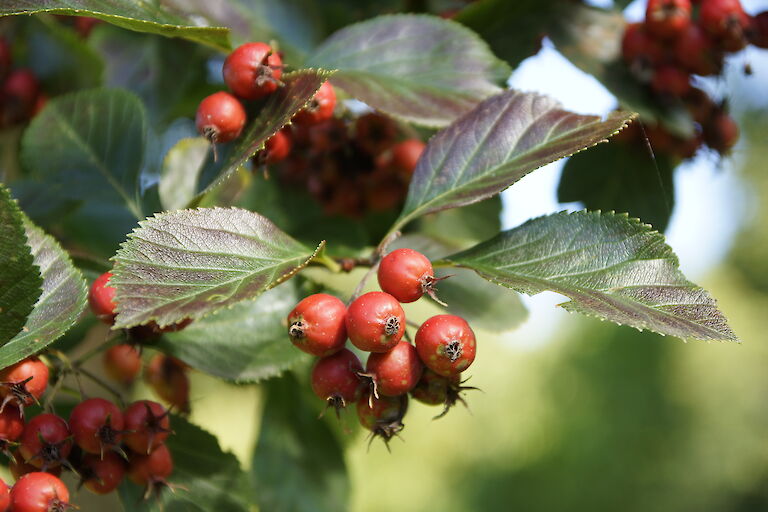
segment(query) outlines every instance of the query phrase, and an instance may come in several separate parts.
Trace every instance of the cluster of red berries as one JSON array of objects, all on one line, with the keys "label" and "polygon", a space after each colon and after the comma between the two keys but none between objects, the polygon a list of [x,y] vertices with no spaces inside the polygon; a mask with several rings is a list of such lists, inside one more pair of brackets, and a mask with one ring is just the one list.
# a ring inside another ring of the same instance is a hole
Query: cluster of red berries
[{"label": "cluster of red berries", "polygon": [[671,135],[662,126],[650,127],[648,137],[654,149],[675,154],[683,158],[690,158],[703,143],[721,154],[727,153],[738,141],[738,126],[728,114],[724,104],[717,104],[703,91],[691,85],[691,75],[707,76],[716,75],[722,72],[725,55],[742,49],[749,43],[768,48],[768,12],[751,18],[743,9],[739,0],[648,0],[645,21],[629,24],[623,36],[622,49],[624,59],[634,75],[641,81],[648,84],[660,101],[683,101],[697,126],[697,133],[686,139]]},{"label": "cluster of red berries", "polygon": [[48,97],[42,92],[40,83],[36,75],[29,69],[23,68],[13,69],[12,47],[4,38],[0,37],[0,129],[28,121],[44,107]]},{"label": "cluster of red berries", "polygon": [[[123,333],[128,342],[114,345],[104,352],[103,361],[105,372],[111,379],[125,386],[131,385],[141,371],[143,364],[141,354],[142,344],[152,340],[164,333],[179,331],[188,325],[192,321],[188,319],[176,324],[161,328],[154,323],[127,329]],[[152,357],[144,368],[144,380],[162,399],[180,412],[189,413],[189,395],[190,385],[187,365],[174,357],[159,353]],[[109,325],[113,325],[116,315],[115,289],[108,284],[112,275],[109,271],[101,275],[92,283],[88,297],[91,310],[100,320]]]},{"label": "cluster of red berries", "polygon": [[[338,410],[356,402],[359,421],[368,430],[387,441],[402,430],[408,403],[408,392],[415,399],[431,405],[444,405],[443,415],[456,401],[461,401],[462,381],[461,375],[474,361],[476,350],[475,334],[465,320],[457,316],[445,314],[429,318],[417,330],[413,344],[403,340],[406,330],[406,318],[401,303],[416,302],[424,293],[433,294],[436,281],[431,263],[422,253],[409,249],[396,249],[382,258],[378,271],[378,280],[382,291],[369,292],[357,298],[347,307],[339,298],[326,294],[314,294],[300,301],[288,316],[288,334],[293,344],[301,350],[319,358],[312,369],[311,384],[316,395]],[[370,353],[364,370],[356,354],[345,347],[347,337],[357,349]]]},{"label": "cluster of red berries", "polygon": [[164,443],[171,431],[168,411],[156,402],[143,400],[132,403],[124,411],[110,401],[100,398],[85,399],[72,409],[68,421],[53,413],[45,412],[30,418],[25,418],[25,408],[40,400],[48,387],[49,369],[41,359],[31,357],[0,371],[0,448],[9,458],[9,468],[17,483],[10,488],[0,480],[0,512],[60,512],[68,508],[69,492],[65,484],[58,478],[64,467],[80,477],[81,484],[96,494],[106,494],[114,491],[126,475],[134,483],[146,487],[147,491],[158,490],[164,485],[173,468],[171,455]]}]

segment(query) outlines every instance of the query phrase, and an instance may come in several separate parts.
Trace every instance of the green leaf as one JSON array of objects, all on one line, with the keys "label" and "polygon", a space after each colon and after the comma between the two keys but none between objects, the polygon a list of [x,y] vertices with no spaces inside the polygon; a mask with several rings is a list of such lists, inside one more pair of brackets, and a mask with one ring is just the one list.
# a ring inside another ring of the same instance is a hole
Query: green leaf
[{"label": "green leaf", "polygon": [[25,218],[24,223],[28,245],[31,247],[35,265],[39,267],[42,278],[42,292],[26,322],[22,331],[0,349],[0,368],[6,367],[39,352],[60,337],[76,322],[86,305],[87,293],[86,283],[80,271],[76,269],[68,255],[55,240]]},{"label": "green leaf", "polygon": [[464,248],[494,236],[501,230],[501,224],[502,202],[501,197],[497,195],[477,203],[458,208],[446,210],[422,218],[419,225],[419,232],[426,234],[453,248],[454,250]]},{"label": "green leaf", "polygon": [[563,202],[581,201],[588,210],[611,210],[621,212],[640,219],[662,232],[666,229],[674,203],[673,160],[668,154],[660,153],[652,157],[644,146],[637,147],[630,143],[613,141],[571,157],[563,168],[558,189],[558,201]]},{"label": "green leaf", "polygon": [[134,512],[166,512],[177,511],[194,512],[249,512],[255,499],[248,483],[248,475],[243,472],[237,459],[234,455],[221,449],[217,440],[213,435],[179,416],[173,415],[171,419],[171,427],[174,432],[167,440],[166,444],[170,450],[174,461],[174,469],[168,481],[176,487],[174,493],[169,489],[163,489],[159,499],[143,500],[144,490],[126,479],[118,489],[120,499],[125,509]]},{"label": "green leaf", "polygon": [[21,158],[33,178],[58,188],[64,196],[74,199],[92,199],[122,201],[137,218],[142,218],[139,194],[139,176],[142,168],[147,132],[144,109],[139,99],[131,93],[121,90],[96,89],[78,92],[58,97],[50,101],[42,112],[33,119],[23,137]]},{"label": "green leaf", "polygon": [[411,182],[404,208],[393,230],[424,214],[474,203],[497,194],[537,168],[595,145],[621,130],[633,118],[633,114],[625,112],[612,112],[604,120],[599,117],[575,114],[564,110],[555,99],[537,94],[507,91],[483,102],[470,112],[431,139],[418,163]]},{"label": "green leaf", "polygon": [[[197,206],[205,194],[223,183],[230,177],[253,156],[264,147],[264,142],[287,124],[295,114],[303,108],[332,73],[328,71],[312,69],[307,69],[287,74],[281,78],[285,86],[280,88],[278,93],[271,94],[257,116],[239,138],[237,143],[229,150],[229,156],[224,160],[223,165],[214,171],[215,178],[204,185],[204,190],[191,202],[189,206]],[[205,175],[211,174],[206,171]]]},{"label": "green leaf", "polygon": [[426,15],[391,15],[379,17],[343,28],[325,41],[308,60],[309,65],[338,70],[331,82],[374,108],[411,122],[428,126],[445,126],[474,107],[477,103],[501,90],[496,84],[505,81],[510,73],[508,66],[493,55],[485,43],[473,32],[454,22]]},{"label": "green leaf", "polygon": [[302,389],[295,377],[289,374],[279,379],[270,380],[267,384],[268,393],[258,442],[253,459],[252,482],[257,491],[260,510],[275,512],[336,512],[346,510],[349,491],[349,484],[341,445],[335,435],[324,421],[317,418],[317,408],[307,403]]},{"label": "green leaf", "polygon": [[0,7],[0,16],[47,13],[63,15],[86,16],[98,18],[126,29],[163,35],[169,37],[181,37],[205,44],[224,50],[229,50],[228,29],[223,27],[206,27],[196,26],[193,22],[160,7],[157,2],[122,0],[111,0],[107,2],[100,0],[4,0]]},{"label": "green leaf", "polygon": [[254,301],[245,301],[193,323],[181,331],[164,335],[159,346],[163,351],[170,353],[196,369],[215,376],[240,383],[255,382],[278,375],[305,358],[302,352],[294,348],[287,337],[284,322],[288,314],[300,299],[292,282],[288,282],[264,293]]},{"label": "green leaf", "polygon": [[705,290],[687,281],[678,268],[679,263],[671,248],[665,244],[664,237],[649,226],[625,215],[583,211],[570,214],[564,212],[534,219],[465,251],[449,256],[446,260],[456,265],[472,269],[487,280],[530,295],[550,290],[568,297],[572,300],[561,305],[567,310],[578,312],[638,328],[651,330],[661,334],[704,340],[737,340],[714,301]]},{"label": "green leaf", "polygon": [[24,217],[15,201],[11,198],[9,190],[0,183],[0,345],[4,344],[20,332],[42,292],[41,286],[43,282],[38,266],[34,262],[31,250],[27,243],[27,238],[24,228]]},{"label": "green leaf", "polygon": [[159,194],[162,205],[165,210],[182,209],[194,197],[199,176],[209,152],[210,144],[204,137],[182,139],[167,153],[163,161],[159,186]]},{"label": "green leaf", "polygon": [[308,263],[316,254],[280,230],[268,219],[252,212],[236,208],[201,208],[161,213],[140,222],[115,256],[114,277],[109,281],[116,290],[117,312],[115,328],[129,327],[155,321],[162,327],[189,318],[195,319],[246,299],[251,299],[291,277]]}]

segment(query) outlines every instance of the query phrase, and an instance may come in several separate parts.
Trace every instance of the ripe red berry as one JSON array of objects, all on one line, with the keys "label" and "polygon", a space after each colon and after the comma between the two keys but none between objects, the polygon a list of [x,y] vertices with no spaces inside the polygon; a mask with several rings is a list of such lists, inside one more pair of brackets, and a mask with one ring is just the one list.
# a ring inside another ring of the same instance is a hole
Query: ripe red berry
[{"label": "ripe red berry", "polygon": [[37,401],[44,393],[48,385],[49,371],[47,366],[42,361],[35,357],[30,357],[0,371],[0,395],[3,399],[0,411],[8,404],[13,404],[19,407],[23,416],[23,407]]},{"label": "ripe red berry", "polygon": [[405,314],[397,299],[388,293],[380,292],[369,292],[359,297],[349,306],[346,317],[346,323],[347,333],[352,343],[359,349],[371,352],[386,352],[396,345],[402,337],[405,331]]},{"label": "ripe red berry", "polygon": [[0,479],[0,512],[7,512],[10,507],[10,489],[4,480]]},{"label": "ripe red berry", "polygon": [[377,274],[379,285],[383,291],[395,297],[399,302],[408,303],[418,300],[423,294],[432,292],[436,281],[432,265],[429,259],[418,251],[406,248],[402,248],[390,252],[381,260]]},{"label": "ripe red berry", "polygon": [[394,167],[403,174],[408,176],[412,175],[416,167],[418,161],[426,147],[425,143],[418,139],[407,139],[393,146],[391,150],[392,154],[391,162]]},{"label": "ripe red berry", "polygon": [[686,29],[690,22],[691,12],[691,5],[690,0],[649,0],[646,9],[646,24],[647,28],[650,33],[662,38],[672,38],[678,36],[682,31]]},{"label": "ripe red berry", "polygon": [[438,374],[429,369],[425,369],[420,380],[411,392],[411,396],[415,399],[428,405],[442,405],[447,402],[451,389],[460,387],[461,381],[461,375],[457,374],[446,377]]},{"label": "ripe red berry", "polygon": [[64,483],[57,477],[48,473],[40,472],[33,472],[22,476],[15,484],[10,492],[11,510],[15,512],[62,512],[68,508],[69,492]]},{"label": "ripe red berry", "polygon": [[684,71],[675,66],[665,65],[656,69],[652,79],[651,86],[657,94],[680,97],[685,95],[690,89],[690,76]]},{"label": "ripe red berry", "polygon": [[446,314],[434,316],[425,321],[418,330],[415,337],[416,348],[423,363],[429,368],[439,375],[448,376],[459,374],[468,368],[474,360],[476,351],[476,342],[474,333],[466,321],[460,317]]},{"label": "ripe red berry", "polygon": [[738,125],[734,119],[724,112],[719,112],[712,117],[708,123],[703,126],[703,130],[704,140],[707,145],[721,154],[726,154],[734,147],[738,140],[739,136],[739,129]]},{"label": "ripe red berry", "polygon": [[270,46],[261,42],[253,42],[244,44],[235,49],[225,60],[223,68],[223,78],[229,89],[237,96],[244,99],[255,100],[266,96],[276,91],[280,84],[280,79],[282,75],[282,60],[279,54],[273,52]]},{"label": "ripe red berry", "polygon": [[408,395],[395,396],[397,397],[383,396],[377,398],[373,395],[364,396],[357,404],[357,410],[359,422],[363,427],[372,432],[372,437],[380,436],[387,442],[404,428],[402,421],[407,411],[408,403]]},{"label": "ripe red berry", "polygon": [[196,115],[196,126],[199,133],[213,143],[226,143],[238,137],[241,133],[246,121],[246,112],[239,100],[228,93],[221,91],[204,98],[200,103]]},{"label": "ripe red berry", "polygon": [[128,475],[131,481],[142,486],[149,486],[163,482],[173,472],[173,460],[170,452],[166,445],[159,445],[148,455],[131,455],[129,464]]},{"label": "ripe red berry", "polygon": [[750,41],[753,45],[762,48],[768,48],[768,11],[764,11],[754,16],[751,21],[748,33]]},{"label": "ripe red berry", "polygon": [[382,395],[389,396],[396,396],[406,393],[415,387],[421,376],[424,368],[416,350],[409,342],[401,341],[388,352],[380,353],[371,353],[367,361],[366,372],[372,376],[375,390]]},{"label": "ripe red berry", "polygon": [[318,357],[329,355],[341,349],[344,345],[347,335],[345,320],[347,309],[344,303],[336,297],[321,293],[308,296],[298,303],[288,316],[288,332],[291,342],[298,348],[305,352]]},{"label": "ripe red berry", "polygon": [[295,116],[294,121],[301,124],[310,125],[316,124],[332,118],[336,103],[336,96],[334,88],[329,82],[325,82],[321,86],[307,106]]},{"label": "ripe red berry", "polygon": [[188,413],[190,409],[189,398],[190,384],[186,365],[178,359],[162,354],[157,354],[150,361],[145,370],[144,376],[146,381],[159,397],[183,413]]},{"label": "ripe red berry", "polygon": [[705,30],[717,38],[726,39],[743,39],[745,30],[749,27],[749,17],[744,11],[739,0],[702,0],[699,12],[699,23]]},{"label": "ripe red berry", "polygon": [[718,74],[722,67],[722,54],[716,50],[715,46],[712,41],[703,29],[697,25],[690,25],[679,37],[675,42],[674,51],[675,57],[679,63],[683,65],[687,71],[698,75],[705,76]]},{"label": "ripe red berry", "polygon": [[140,353],[134,346],[127,344],[118,344],[105,351],[103,355],[103,363],[106,374],[112,379],[125,385],[132,383],[140,371],[142,365]]},{"label": "ripe red berry", "polygon": [[24,420],[19,409],[13,405],[6,405],[0,413],[0,449],[3,449],[7,447],[8,442],[16,441],[21,435],[24,429]]},{"label": "ripe red berry", "polygon": [[114,323],[116,304],[114,300],[116,291],[108,282],[112,275],[109,271],[102,274],[93,282],[89,291],[88,300],[91,311],[102,321],[110,325]]},{"label": "ripe red berry", "polygon": [[103,457],[93,454],[86,454],[81,461],[80,468],[83,485],[95,494],[107,494],[115,490],[124,478],[126,471],[126,464],[123,458],[112,452],[106,452]]},{"label": "ripe red berry", "polygon": [[12,123],[23,121],[31,117],[38,97],[40,93],[40,85],[38,79],[31,70],[25,69],[18,69],[11,72],[6,79],[2,87],[2,94],[8,119]]},{"label": "ripe red berry", "polygon": [[362,371],[362,364],[354,353],[347,349],[343,348],[334,354],[318,359],[312,370],[311,383],[313,391],[319,398],[328,402],[329,406],[335,407],[337,411],[349,404],[356,402],[359,398],[362,386],[359,375]]},{"label": "ripe red berry", "polygon": [[110,450],[118,450],[124,430],[124,419],[121,411],[116,405],[109,401],[101,398],[93,398],[84,401],[75,406],[70,415],[69,423],[74,441],[84,452],[100,455]]},{"label": "ripe red berry", "polygon": [[645,24],[641,23],[628,24],[625,30],[622,41],[622,52],[624,60],[635,72],[642,73],[663,61],[665,52],[660,43],[652,36],[647,31]]},{"label": "ripe red berry", "polygon": [[391,147],[395,140],[398,132],[397,127],[390,118],[378,113],[373,112],[360,116],[355,123],[354,134],[356,144],[365,151],[374,156],[382,152]]},{"label": "ripe red berry", "polygon": [[125,424],[126,433],[123,438],[123,442],[134,452],[140,454],[148,454],[157,446],[164,443],[171,431],[169,414],[162,405],[156,402],[147,400],[142,400],[133,403],[126,408],[123,415]]},{"label": "ripe red berry", "polygon": [[261,153],[258,162],[269,165],[283,161],[289,156],[292,146],[292,139],[291,132],[289,127],[285,127],[277,132],[265,142],[265,148]]},{"label": "ripe red berry", "polygon": [[35,417],[27,423],[20,439],[19,451],[25,461],[35,467],[44,470],[61,465],[68,457],[72,447],[71,433],[66,421],[55,414],[44,413]]}]

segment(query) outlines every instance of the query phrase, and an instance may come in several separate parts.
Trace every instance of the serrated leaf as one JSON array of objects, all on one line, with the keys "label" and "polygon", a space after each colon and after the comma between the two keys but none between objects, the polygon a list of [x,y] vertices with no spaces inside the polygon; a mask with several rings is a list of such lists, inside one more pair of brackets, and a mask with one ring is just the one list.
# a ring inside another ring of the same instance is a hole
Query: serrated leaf
[{"label": "serrated leaf", "polygon": [[20,332],[42,292],[41,286],[43,282],[39,267],[35,265],[31,249],[27,243],[27,238],[24,227],[24,217],[17,204],[11,197],[9,190],[0,183],[0,345],[4,344]]},{"label": "serrated leaf", "polygon": [[509,67],[493,55],[485,42],[470,30],[457,23],[431,16],[402,14],[382,16],[346,27],[329,37],[308,60],[309,65],[338,70],[331,81],[335,85],[374,108],[408,121],[428,126],[445,126],[474,107],[477,103],[501,90],[497,84],[505,81],[510,73]]},{"label": "serrated leaf", "polygon": [[139,176],[142,168],[147,132],[144,107],[136,96],[124,90],[94,89],[61,96],[49,101],[45,108],[30,124],[23,137],[21,158],[33,178],[58,188],[65,197],[76,199],[98,198],[102,200],[122,201],[137,218],[142,218],[139,196]]},{"label": "serrated leaf", "polygon": [[705,290],[688,281],[678,269],[678,260],[662,235],[640,221],[612,213],[582,212],[569,214],[564,212],[533,219],[474,247],[446,258],[451,263],[474,270],[485,279],[530,295],[549,290],[567,296],[572,300],[561,305],[567,310],[578,312],[638,328],[678,337],[706,340],[737,340],[714,301]]},{"label": "serrated leaf", "polygon": [[255,213],[236,208],[202,208],[162,213],[141,221],[115,256],[114,277],[109,281],[116,290],[117,312],[115,328],[129,327],[154,321],[164,326],[189,318],[195,319],[243,300],[251,299],[289,278],[311,260],[315,253],[280,230],[268,219]]},{"label": "serrated leaf", "polygon": [[159,194],[162,205],[165,210],[173,210],[183,208],[194,197],[199,176],[210,148],[210,143],[203,137],[182,139],[167,153],[163,161],[159,186]]},{"label": "serrated leaf", "polygon": [[564,110],[558,102],[552,98],[532,93],[507,91],[485,101],[430,140],[416,167],[403,211],[396,223],[395,229],[421,215],[477,202],[500,192],[539,167],[597,144],[620,130],[633,118],[633,113],[613,112],[603,119],[597,116],[580,115]]},{"label": "serrated leaf", "polygon": [[129,30],[158,34],[169,37],[182,37],[224,50],[229,49],[228,29],[223,27],[208,27],[198,26],[193,22],[163,8],[156,2],[121,0],[111,0],[107,2],[99,0],[4,0],[0,7],[0,16],[46,13],[64,15],[95,17]]},{"label": "serrated leaf", "polygon": [[316,409],[305,400],[303,392],[295,377],[289,374],[279,379],[270,380],[267,384],[268,393],[259,438],[254,455],[252,470],[252,484],[257,489],[258,501],[261,510],[273,512],[336,512],[346,510],[349,491],[349,484],[341,445],[327,424],[317,417]]},{"label": "serrated leaf", "polygon": [[240,383],[255,382],[278,375],[305,358],[303,353],[291,345],[287,336],[284,322],[288,314],[300,299],[291,281],[264,293],[254,301],[245,301],[193,323],[181,331],[164,335],[159,346],[164,351],[170,353],[194,368],[215,376]]},{"label": "serrated leaf", "polygon": [[86,283],[80,271],[76,269],[68,255],[55,240],[25,218],[24,223],[28,244],[31,248],[35,265],[39,267],[42,278],[42,292],[26,322],[24,329],[0,349],[0,368],[6,367],[39,352],[60,337],[76,322],[86,305],[87,293]]},{"label": "serrated leaf", "polygon": [[125,479],[118,489],[120,499],[125,509],[133,512],[194,511],[207,512],[211,511],[224,512],[248,512],[255,500],[248,484],[248,476],[241,468],[237,459],[233,454],[223,451],[213,435],[179,416],[173,415],[171,419],[172,435],[167,439],[166,444],[171,452],[174,464],[173,472],[168,480],[175,486],[175,490],[163,489],[158,499],[151,499],[147,501],[143,500],[144,489]]},{"label": "serrated leaf", "polygon": [[239,138],[237,143],[233,145],[222,165],[216,167],[212,173],[206,172],[205,175],[211,174],[215,177],[206,181],[204,175],[204,190],[191,202],[189,206],[197,206],[205,194],[224,182],[231,176],[264,146],[265,141],[287,124],[295,114],[305,106],[333,72],[315,69],[306,69],[287,74],[281,78],[285,85],[269,97],[257,116]]}]

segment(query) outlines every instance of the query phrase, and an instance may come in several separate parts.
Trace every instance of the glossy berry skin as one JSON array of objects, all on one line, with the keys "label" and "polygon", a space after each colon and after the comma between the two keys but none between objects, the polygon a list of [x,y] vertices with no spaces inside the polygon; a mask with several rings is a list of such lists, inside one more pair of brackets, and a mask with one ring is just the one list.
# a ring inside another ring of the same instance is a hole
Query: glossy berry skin
[{"label": "glossy berry skin", "polygon": [[190,384],[186,365],[177,359],[163,354],[157,354],[150,361],[145,370],[144,376],[145,380],[160,398],[183,413],[188,413],[190,409],[189,399],[190,389]]},{"label": "glossy berry skin", "polygon": [[409,176],[413,174],[418,161],[426,147],[425,143],[418,139],[408,139],[394,145],[391,150],[392,154],[391,161],[392,165],[399,171],[404,174]]},{"label": "glossy berry skin", "polygon": [[269,45],[261,42],[250,42],[237,47],[226,59],[223,68],[223,77],[225,82],[234,95],[247,100],[256,100],[269,95],[276,91],[280,84],[279,80],[282,75],[282,59],[278,54],[274,53]]},{"label": "glossy berry skin", "polygon": [[22,407],[33,403],[41,397],[47,388],[49,376],[48,366],[36,357],[30,357],[0,371],[0,394],[3,398],[3,404],[15,404]]},{"label": "glossy berry skin", "polygon": [[103,355],[103,363],[106,374],[113,380],[122,384],[127,385],[133,382],[141,370],[142,363],[140,353],[133,345],[125,344],[118,344],[105,351]]},{"label": "glossy berry skin", "polygon": [[749,18],[742,8],[740,0],[702,0],[699,13],[699,23],[706,31],[715,36],[722,38],[737,33],[741,34],[743,30],[749,26]]},{"label": "glossy berry skin", "polygon": [[11,510],[15,512],[63,512],[67,507],[69,499],[69,491],[63,482],[57,477],[48,473],[34,472],[22,476],[14,485],[10,492]]},{"label": "glossy berry skin", "polygon": [[361,350],[372,352],[386,352],[395,346],[401,339],[405,331],[405,314],[397,299],[388,293],[380,292],[369,292],[359,297],[349,306],[346,317],[347,334],[354,345]]},{"label": "glossy berry skin", "polygon": [[120,456],[113,452],[106,452],[103,457],[93,454],[87,454],[82,458],[81,465],[81,471],[83,479],[83,485],[92,492],[100,495],[107,494],[115,490],[124,478],[126,471],[126,463]]},{"label": "glossy berry skin", "polygon": [[461,376],[458,374],[447,377],[439,375],[431,370],[426,369],[423,373],[421,378],[417,384],[411,391],[411,396],[415,399],[428,405],[443,405],[448,402],[451,389],[458,389],[461,384]]},{"label": "glossy berry skin", "polygon": [[313,391],[320,399],[325,400],[333,405],[343,407],[358,400],[361,392],[361,381],[359,375],[363,369],[361,363],[355,354],[346,348],[342,348],[338,352],[320,359],[314,365],[311,375],[311,383]]},{"label": "glossy berry skin", "polygon": [[126,408],[123,415],[127,433],[123,435],[123,442],[134,452],[140,454],[148,454],[157,446],[164,443],[171,431],[168,411],[159,403],[147,400],[142,400],[133,403]]},{"label": "glossy berry skin", "polygon": [[347,336],[347,331],[345,321],[347,309],[344,303],[336,297],[321,293],[308,296],[298,303],[288,316],[288,333],[291,341],[296,347],[305,352],[318,357],[326,356],[338,351],[343,347]]},{"label": "glossy berry skin", "polygon": [[196,115],[196,126],[199,133],[213,143],[225,143],[237,138],[241,133],[246,121],[246,112],[239,100],[227,92],[220,91],[204,98],[200,103]]},{"label": "glossy berry skin", "polygon": [[428,258],[419,252],[408,248],[400,248],[389,253],[381,260],[377,275],[379,284],[383,291],[391,295],[401,303],[409,303],[417,300],[430,289],[434,282],[434,273],[432,265]]},{"label": "glossy berry skin", "polygon": [[116,290],[107,283],[113,274],[109,272],[105,272],[98,277],[92,284],[89,291],[88,300],[91,311],[103,322],[109,325],[113,325],[116,312],[115,294]]},{"label": "glossy berry skin", "polygon": [[408,404],[407,394],[393,397],[389,396],[381,396],[378,398],[369,395],[362,398],[357,404],[357,411],[360,424],[365,428],[376,433],[380,429],[391,430],[389,437],[382,432],[385,438],[390,437],[402,429],[402,418],[406,415]]},{"label": "glossy berry skin", "polygon": [[675,96],[679,97],[685,95],[690,89],[690,76],[685,72],[674,66],[662,66],[657,68],[653,76],[651,84],[652,89],[660,95]]},{"label": "glossy berry skin", "polygon": [[58,416],[50,413],[44,413],[36,416],[27,423],[20,439],[19,451],[26,462],[37,468],[42,468],[43,470],[60,465],[68,457],[72,447],[71,433],[66,421]]},{"label": "glossy berry skin", "polygon": [[171,454],[166,445],[159,445],[148,455],[131,455],[129,464],[128,475],[131,481],[141,486],[147,486],[159,482],[163,482],[173,472],[173,462]]},{"label": "glossy berry skin", "polygon": [[476,352],[476,341],[474,333],[468,324],[463,318],[453,315],[438,315],[430,318],[422,324],[415,335],[415,343],[419,356],[424,364],[436,373],[443,376],[451,376],[459,374],[468,368],[474,360]]},{"label": "glossy berry skin", "polygon": [[401,341],[389,351],[384,353],[374,353],[369,356],[366,367],[366,372],[373,375],[374,383],[379,394],[387,396],[397,396],[406,393],[415,387],[423,373],[424,367],[414,346],[407,342]]},{"label": "glossy berry skin", "polygon": [[679,37],[676,41],[673,49],[676,60],[688,71],[697,75],[706,76],[718,74],[722,66],[722,55],[716,49],[711,39],[701,27],[697,25],[690,25]]},{"label": "glossy berry skin", "polygon": [[7,512],[10,507],[10,489],[4,480],[0,479],[0,512]]},{"label": "glossy berry skin", "polygon": [[85,453],[101,454],[113,449],[119,449],[124,427],[124,421],[122,412],[113,402],[100,398],[91,398],[80,403],[72,410],[69,420],[70,429],[75,442]]},{"label": "glossy berry skin", "polygon": [[287,127],[280,130],[265,142],[265,147],[263,151],[263,162],[268,165],[274,164],[283,161],[289,156],[292,146],[292,140],[290,128]]},{"label": "glossy berry skin", "polygon": [[20,411],[15,405],[6,405],[0,413],[0,441],[12,442],[17,440],[21,435],[24,429],[25,423]]},{"label": "glossy berry skin", "polygon": [[649,32],[661,38],[672,38],[680,34],[687,28],[690,23],[691,13],[691,5],[690,0],[649,0],[647,4],[646,13],[646,25]]},{"label": "glossy berry skin", "polygon": [[321,86],[307,106],[295,116],[294,121],[299,124],[310,125],[318,124],[331,118],[333,114],[336,104],[336,96],[334,88],[329,82],[325,82]]}]

